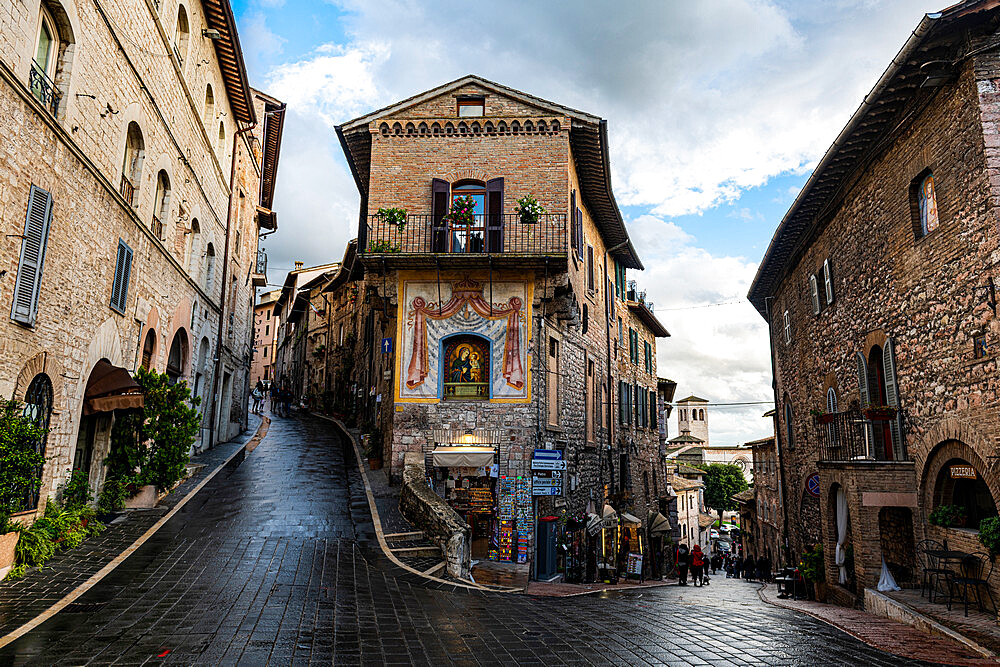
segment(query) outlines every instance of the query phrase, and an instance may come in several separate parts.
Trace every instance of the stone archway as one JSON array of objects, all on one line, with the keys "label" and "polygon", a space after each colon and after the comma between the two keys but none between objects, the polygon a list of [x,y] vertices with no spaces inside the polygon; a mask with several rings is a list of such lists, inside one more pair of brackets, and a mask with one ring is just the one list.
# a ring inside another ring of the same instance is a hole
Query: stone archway
[{"label": "stone archway", "polygon": [[921,479],[921,486],[923,493],[923,507],[928,516],[933,509],[942,505],[957,505],[966,508],[968,528],[976,530],[982,519],[997,515],[998,483],[996,476],[987,474],[988,467],[983,459],[972,447],[958,440],[948,440],[941,443],[930,452],[925,463]]},{"label": "stone archway", "polygon": [[916,555],[914,542],[913,513],[909,507],[881,507],[878,517],[881,554],[890,572],[898,583],[913,582],[920,577],[915,577],[916,569]]}]

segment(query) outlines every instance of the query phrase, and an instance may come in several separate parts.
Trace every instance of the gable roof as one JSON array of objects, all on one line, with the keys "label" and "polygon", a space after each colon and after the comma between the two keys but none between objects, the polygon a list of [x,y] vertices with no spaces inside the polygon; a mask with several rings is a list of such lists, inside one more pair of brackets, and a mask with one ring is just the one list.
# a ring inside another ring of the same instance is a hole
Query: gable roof
[{"label": "gable roof", "polygon": [[669,337],[671,336],[663,324],[659,322],[652,310],[645,303],[633,302],[628,302],[628,308],[650,331],[656,338]]},{"label": "gable roof", "polygon": [[612,191],[606,121],[596,116],[534,96],[475,75],[470,74],[336,126],[336,131],[362,199],[367,197],[369,184],[371,151],[371,138],[369,123],[386,116],[394,115],[423,102],[467,85],[475,85],[561,116],[569,117],[571,121],[570,140],[581,188],[581,195],[587,208],[593,216],[609,249],[618,247],[612,255],[625,267],[640,270],[644,268],[633,246]]},{"label": "gable roof", "polygon": [[699,403],[708,403],[709,401],[705,399],[692,395],[680,400],[676,402],[679,403],[695,402]]},{"label": "gable roof", "polygon": [[885,146],[886,140],[906,119],[906,112],[937,92],[937,88],[953,78],[957,64],[972,54],[964,51],[973,40],[972,28],[989,28],[986,12],[996,13],[997,0],[965,0],[937,13],[925,15],[820,161],[779,225],[767,249],[747,297],[762,316],[767,319],[766,299],[774,296],[780,283],[825,222],[835,213],[847,188],[852,184],[853,175],[864,169]]}]

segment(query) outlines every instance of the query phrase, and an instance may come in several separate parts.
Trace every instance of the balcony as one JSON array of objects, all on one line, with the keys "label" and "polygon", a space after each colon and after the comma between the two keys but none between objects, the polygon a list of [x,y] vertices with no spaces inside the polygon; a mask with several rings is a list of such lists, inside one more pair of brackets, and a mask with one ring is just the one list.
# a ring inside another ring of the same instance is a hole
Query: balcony
[{"label": "balcony", "polygon": [[851,410],[846,412],[819,414],[815,419],[822,445],[822,460],[842,462],[862,461],[901,462],[909,460],[904,443],[901,414],[897,410],[892,414],[877,414],[870,411]]},{"label": "balcony", "polygon": [[134,186],[128,177],[122,174],[120,186],[120,193],[129,205],[134,205],[134,195],[135,191]]},{"label": "balcony", "polygon": [[254,271],[251,277],[252,283],[255,287],[261,287],[266,285],[267,256],[265,251],[262,249],[257,251],[257,255],[255,264]]},{"label": "balcony", "polygon": [[380,265],[391,263],[411,266],[443,264],[460,265],[480,265],[487,256],[495,265],[534,263],[543,263],[546,259],[557,258],[565,262],[567,255],[566,215],[562,214],[547,214],[539,216],[538,222],[525,223],[518,214],[476,215],[470,224],[461,224],[440,216],[424,215],[408,215],[400,225],[377,214],[368,217],[365,247],[359,249],[362,258]]},{"label": "balcony", "polygon": [[48,108],[53,116],[57,116],[61,94],[42,68],[36,61],[32,60],[32,65],[29,71],[29,88],[36,99]]},{"label": "balcony", "polygon": [[164,229],[162,221],[158,217],[154,215],[152,218],[151,227],[152,232],[158,239],[163,240],[164,238]]}]

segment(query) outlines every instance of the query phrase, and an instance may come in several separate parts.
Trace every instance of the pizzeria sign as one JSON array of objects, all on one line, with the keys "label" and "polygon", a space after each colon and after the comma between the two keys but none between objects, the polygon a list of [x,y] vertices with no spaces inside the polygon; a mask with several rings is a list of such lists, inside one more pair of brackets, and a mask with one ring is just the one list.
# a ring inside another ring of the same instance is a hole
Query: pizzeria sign
[{"label": "pizzeria sign", "polygon": [[954,479],[976,479],[977,475],[975,469],[970,465],[952,465],[950,468],[950,477]]}]

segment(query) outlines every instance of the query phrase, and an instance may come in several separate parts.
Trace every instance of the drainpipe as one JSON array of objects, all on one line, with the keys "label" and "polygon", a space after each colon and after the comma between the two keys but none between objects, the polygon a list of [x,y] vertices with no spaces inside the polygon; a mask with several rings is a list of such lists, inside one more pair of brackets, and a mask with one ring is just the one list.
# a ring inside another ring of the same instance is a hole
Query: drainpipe
[{"label": "drainpipe", "polygon": [[212,404],[209,435],[209,449],[215,446],[215,432],[217,427],[219,382],[222,366],[223,329],[226,323],[226,298],[228,274],[228,264],[233,213],[237,157],[237,151],[240,135],[250,131],[257,127],[255,123],[239,129],[234,135],[231,164],[231,170],[229,186],[230,192],[229,205],[227,211],[226,230],[221,278],[220,311],[220,318],[218,327],[212,388]]},{"label": "drainpipe", "polygon": [[[612,373],[611,346],[611,339],[610,330],[614,322],[610,321],[609,315],[612,296],[606,285],[603,290],[605,294],[605,318],[607,378],[607,388],[606,407],[608,419],[606,432],[609,458],[613,446],[614,418],[612,407],[614,393]],[[607,280],[608,272],[608,254],[628,245],[628,240],[606,249],[603,256],[604,274],[604,279]],[[604,455],[601,455],[599,469],[600,481],[603,487],[603,471]],[[614,469],[609,464],[609,471],[611,478],[611,486],[614,487]]]}]

